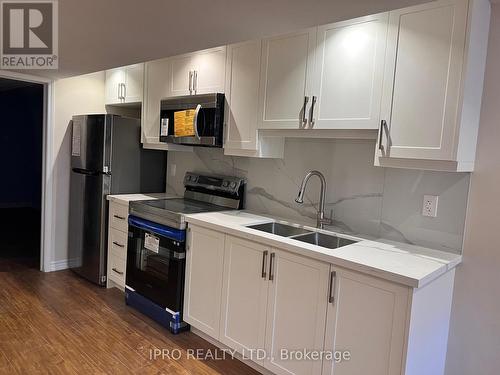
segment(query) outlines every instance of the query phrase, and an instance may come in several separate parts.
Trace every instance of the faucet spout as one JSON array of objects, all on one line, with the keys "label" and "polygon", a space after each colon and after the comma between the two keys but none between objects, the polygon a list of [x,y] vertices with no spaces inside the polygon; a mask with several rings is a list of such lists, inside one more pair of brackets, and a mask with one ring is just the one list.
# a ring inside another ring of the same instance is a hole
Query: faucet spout
[{"label": "faucet spout", "polygon": [[317,176],[320,180],[321,184],[319,204],[317,215],[317,227],[322,229],[325,224],[331,224],[333,219],[325,218],[324,212],[325,199],[327,184],[326,179],[322,173],[316,170],[312,170],[307,173],[302,181],[298,194],[295,200],[298,203],[302,205],[306,187],[309,180],[312,176]]}]

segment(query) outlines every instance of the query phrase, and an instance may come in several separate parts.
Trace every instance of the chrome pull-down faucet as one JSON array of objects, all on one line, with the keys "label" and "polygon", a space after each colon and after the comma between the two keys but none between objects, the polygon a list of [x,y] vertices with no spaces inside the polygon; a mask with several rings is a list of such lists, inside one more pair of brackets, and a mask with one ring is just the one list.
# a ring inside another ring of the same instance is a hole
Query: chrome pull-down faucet
[{"label": "chrome pull-down faucet", "polygon": [[324,225],[331,225],[334,221],[330,218],[325,218],[324,210],[325,208],[325,199],[327,184],[326,180],[323,174],[316,170],[310,170],[305,176],[301,184],[299,192],[295,200],[296,203],[302,204],[306,186],[311,176],[317,176],[320,180],[321,184],[319,205],[317,215],[317,228],[323,229]]}]

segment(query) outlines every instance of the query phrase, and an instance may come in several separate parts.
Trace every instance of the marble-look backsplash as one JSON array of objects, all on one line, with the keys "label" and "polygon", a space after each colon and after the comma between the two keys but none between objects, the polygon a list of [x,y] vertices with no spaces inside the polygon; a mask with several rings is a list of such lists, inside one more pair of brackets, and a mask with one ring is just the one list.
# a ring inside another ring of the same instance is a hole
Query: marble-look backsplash
[{"label": "marble-look backsplash", "polygon": [[[365,140],[343,140],[287,139],[284,159],[260,159],[224,156],[221,149],[196,148],[193,153],[183,152],[168,152],[167,192],[183,195],[183,177],[186,171],[204,172],[243,177],[247,178],[247,208],[258,213],[267,213],[302,223],[315,224],[317,203],[319,199],[319,180],[313,176],[309,182],[303,205],[294,202],[303,177],[310,169],[317,169],[325,175],[328,183],[326,206],[326,216],[333,210],[334,225],[344,231],[378,238],[380,237],[457,253],[461,252],[470,175],[466,173],[450,173],[373,167],[374,142]],[[438,218],[422,217],[421,212],[424,194],[439,195]]]}]

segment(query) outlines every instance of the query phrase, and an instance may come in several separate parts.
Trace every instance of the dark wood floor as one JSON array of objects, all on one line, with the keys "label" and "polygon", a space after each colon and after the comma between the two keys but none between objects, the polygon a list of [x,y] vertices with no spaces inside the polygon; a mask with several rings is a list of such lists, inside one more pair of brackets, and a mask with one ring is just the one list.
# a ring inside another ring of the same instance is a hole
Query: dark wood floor
[{"label": "dark wood floor", "polygon": [[[258,374],[238,360],[199,360],[186,357],[189,349],[215,350],[213,346],[190,332],[174,336],[162,327],[125,305],[123,293],[116,289],[105,289],[94,286],[69,271],[42,273],[18,261],[0,260],[0,374],[221,374]],[[151,349],[179,349],[182,355],[179,360],[150,359]]]}]

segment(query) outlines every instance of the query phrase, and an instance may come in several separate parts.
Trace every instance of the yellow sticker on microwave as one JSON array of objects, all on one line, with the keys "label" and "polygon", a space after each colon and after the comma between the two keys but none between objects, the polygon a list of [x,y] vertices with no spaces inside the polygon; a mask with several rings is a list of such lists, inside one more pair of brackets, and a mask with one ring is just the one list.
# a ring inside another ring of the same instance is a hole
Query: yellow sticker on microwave
[{"label": "yellow sticker on microwave", "polygon": [[185,110],[179,111],[174,112],[174,134],[176,137],[189,136],[194,136],[195,134],[194,125],[195,127],[194,120],[195,110]]}]

